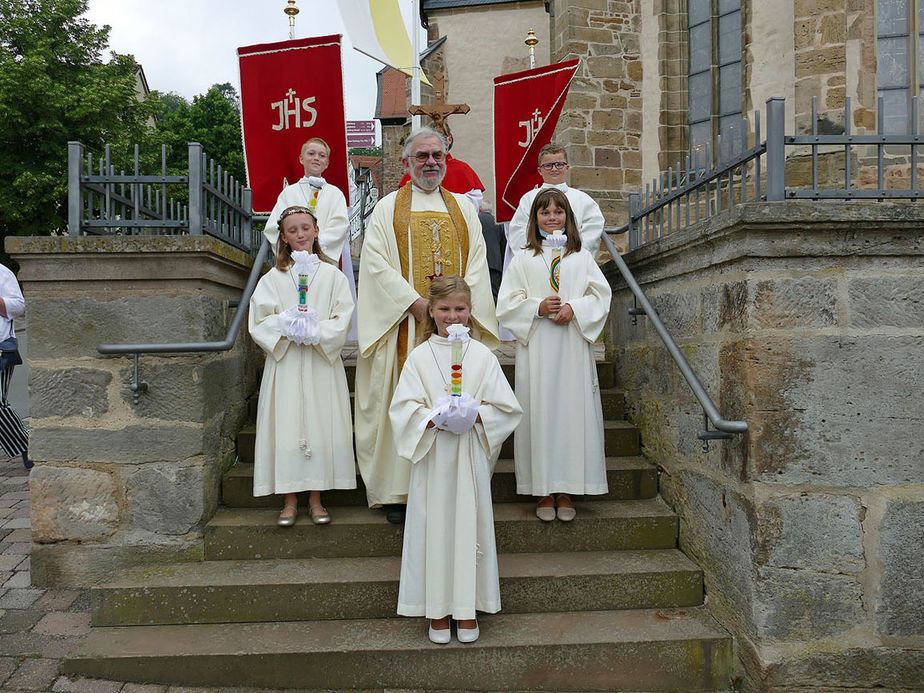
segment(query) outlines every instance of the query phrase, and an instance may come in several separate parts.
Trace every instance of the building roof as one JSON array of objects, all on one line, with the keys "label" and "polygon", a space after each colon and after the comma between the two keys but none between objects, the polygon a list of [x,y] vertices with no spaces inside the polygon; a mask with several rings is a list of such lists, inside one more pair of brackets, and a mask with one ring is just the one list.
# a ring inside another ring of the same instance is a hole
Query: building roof
[{"label": "building roof", "polygon": [[421,5],[421,9],[422,13],[435,10],[473,6],[509,4],[523,0],[422,0]]},{"label": "building roof", "polygon": [[[421,24],[426,27],[428,24],[428,13],[435,12],[441,10],[486,6],[497,5],[506,5],[525,1],[523,0],[422,0],[420,9],[421,15]],[[537,2],[541,0],[533,0]]]},{"label": "building roof", "polygon": [[[408,118],[407,103],[407,75],[391,67],[385,67],[377,73],[377,91],[375,117],[380,120],[399,119],[403,121]],[[420,54],[421,60],[428,56],[446,40],[445,35],[428,45]]]},{"label": "building roof", "polygon": [[404,119],[408,118],[406,99],[406,84],[407,76],[401,72],[391,67],[385,67],[376,74],[377,85],[377,92],[375,116],[379,120],[396,119]]},{"label": "building roof", "polygon": [[357,155],[350,155],[351,164],[354,170],[364,168],[372,178],[374,186],[382,190],[383,157],[379,156]]}]

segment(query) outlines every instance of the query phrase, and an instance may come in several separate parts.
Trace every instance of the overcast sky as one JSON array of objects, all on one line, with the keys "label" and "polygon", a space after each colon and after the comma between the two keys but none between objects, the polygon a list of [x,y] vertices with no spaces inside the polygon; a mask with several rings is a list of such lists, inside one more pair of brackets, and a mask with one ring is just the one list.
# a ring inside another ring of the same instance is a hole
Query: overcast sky
[{"label": "overcast sky", "polygon": [[[240,46],[288,40],[288,18],[283,12],[287,0],[107,0],[89,0],[88,19],[97,25],[110,24],[110,49],[121,54],[132,54],[143,67],[150,89],[177,93],[190,100],[216,83],[230,82],[239,92],[240,82],[236,50]],[[383,65],[353,50],[345,31],[335,0],[298,0],[299,13],[296,18],[296,38],[343,34],[343,64],[347,118],[351,120],[371,119],[374,114],[376,92],[375,74]],[[400,0],[406,18],[411,14],[410,0]]]}]

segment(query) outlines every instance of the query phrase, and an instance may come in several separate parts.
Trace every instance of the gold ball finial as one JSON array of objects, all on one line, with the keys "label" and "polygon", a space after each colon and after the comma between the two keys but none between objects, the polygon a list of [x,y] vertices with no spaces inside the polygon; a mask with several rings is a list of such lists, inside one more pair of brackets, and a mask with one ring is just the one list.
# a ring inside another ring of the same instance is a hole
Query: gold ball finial
[{"label": "gold ball finial", "polygon": [[531,27],[527,33],[524,43],[531,48],[540,42],[536,35],[533,29]]},{"label": "gold ball finial", "polygon": [[287,6],[284,10],[284,13],[290,17],[290,21],[294,21],[294,17],[300,12],[296,5],[296,0],[287,0]]}]

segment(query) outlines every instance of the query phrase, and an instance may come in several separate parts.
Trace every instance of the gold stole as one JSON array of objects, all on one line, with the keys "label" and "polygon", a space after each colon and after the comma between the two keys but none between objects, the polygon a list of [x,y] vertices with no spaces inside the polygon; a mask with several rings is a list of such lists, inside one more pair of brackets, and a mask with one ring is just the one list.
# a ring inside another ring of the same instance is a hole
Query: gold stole
[{"label": "gold stole", "polygon": [[[412,182],[398,188],[393,219],[393,227],[398,248],[402,275],[409,280],[420,295],[425,297],[429,289],[430,277],[416,275],[409,266],[410,222],[411,216]],[[461,265],[458,272],[461,276],[465,274],[469,249],[469,238],[467,225],[459,205],[450,192],[441,186],[440,192],[449,215],[457,245],[460,249]],[[397,353],[399,374],[403,366],[408,352],[409,330],[409,316],[399,324]]]}]

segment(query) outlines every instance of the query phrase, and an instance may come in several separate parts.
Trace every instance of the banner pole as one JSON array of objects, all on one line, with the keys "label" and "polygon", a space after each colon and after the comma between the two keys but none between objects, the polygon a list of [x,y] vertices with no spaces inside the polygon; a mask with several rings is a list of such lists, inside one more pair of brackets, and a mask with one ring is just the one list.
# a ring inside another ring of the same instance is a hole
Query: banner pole
[{"label": "banner pole", "polygon": [[288,15],[289,31],[289,39],[295,39],[295,16],[300,12],[296,5],[296,0],[287,0],[287,7],[283,10],[286,15]]},{"label": "banner pole", "polygon": [[[419,11],[419,0],[412,0],[412,46],[413,60],[411,104],[421,104],[421,77],[419,41],[420,16]],[[412,130],[419,128],[421,119],[420,115],[412,115]]]}]

